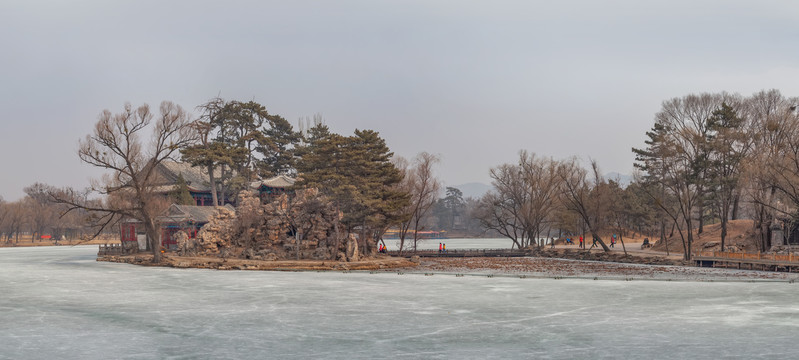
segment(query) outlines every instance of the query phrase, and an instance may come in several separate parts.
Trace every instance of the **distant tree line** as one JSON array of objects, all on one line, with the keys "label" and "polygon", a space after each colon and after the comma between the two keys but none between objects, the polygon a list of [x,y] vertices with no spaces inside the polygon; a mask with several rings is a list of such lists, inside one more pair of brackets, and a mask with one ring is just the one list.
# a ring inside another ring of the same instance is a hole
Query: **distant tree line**
[{"label": "distant tree line", "polygon": [[721,249],[725,249],[728,221],[745,217],[754,220],[754,230],[758,235],[758,250],[767,251],[771,246],[771,227],[780,223],[788,237],[799,223],[799,117],[796,98],[787,98],[776,90],[759,92],[749,97],[726,93],[693,94],[664,101],[651,130],[646,133],[645,147],[632,149],[636,157],[635,167],[641,171],[626,188],[612,179],[604,179],[594,161],[587,170],[575,159],[557,160],[544,158],[522,151],[517,163],[501,165],[491,170],[493,190],[481,198],[476,216],[484,226],[509,238],[519,247],[535,244],[537,238],[554,235],[591,233],[605,247],[600,235],[611,232],[622,234],[626,230],[658,235],[663,242],[676,233],[686,260],[691,256],[695,233],[702,233],[707,223],[721,223]]},{"label": "distant tree line", "polygon": [[422,231],[435,229],[471,233],[482,231],[507,237],[519,248],[539,244],[537,238],[590,233],[607,250],[602,234],[613,232],[623,236],[627,230],[659,236],[662,242],[678,234],[679,244],[666,244],[666,249],[679,245],[686,257],[690,256],[695,233],[701,234],[706,223],[721,223],[723,250],[728,220],[752,218],[762,251],[769,249],[772,224],[782,223],[789,235],[799,222],[799,116],[796,98],[786,98],[776,90],[759,92],[749,97],[725,93],[689,95],[664,101],[646,138],[645,147],[633,149],[640,172],[632,183],[626,186],[603,177],[595,161],[585,168],[577,159],[551,159],[521,150],[517,161],[490,169],[494,189],[479,199],[465,199],[458,188],[443,188],[433,172],[439,156],[422,152],[409,161],[393,155],[383,138],[374,130],[356,130],[349,136],[333,133],[320,116],[301,120],[299,130],[255,101],[229,101],[217,97],[199,106],[200,116],[194,119],[178,105],[163,101],[157,115],[146,105],[135,108],[127,104],[121,113],[102,112],[92,133],[80,142],[79,156],[84,162],[109,171],[109,175],[84,191],[37,184],[26,190],[26,199],[0,205],[0,226],[4,237],[24,231],[34,234],[67,232],[93,225],[96,235],[126,217],[144,222],[156,258],[160,238],[156,219],[169,203],[190,203],[184,183],[167,199],[156,189],[154,168],[165,160],[181,160],[203,168],[209,173],[214,205],[234,202],[236,193],[250,188],[252,181],[279,174],[298,176],[297,187],[317,187],[342,215],[340,228],[336,227],[336,239],[357,232],[364,251],[371,251],[389,228],[398,229],[402,246],[415,249]]},{"label": "distant tree line", "polygon": [[86,222],[87,212],[75,212],[62,216],[66,209],[66,205],[55,203],[49,195],[59,190],[43,183],[34,183],[24,189],[25,197],[17,201],[9,202],[0,199],[0,242],[13,243],[19,243],[21,237],[30,238],[32,242],[43,242],[42,236],[50,236],[49,242],[56,242],[62,239],[75,240],[90,234],[91,230]]}]

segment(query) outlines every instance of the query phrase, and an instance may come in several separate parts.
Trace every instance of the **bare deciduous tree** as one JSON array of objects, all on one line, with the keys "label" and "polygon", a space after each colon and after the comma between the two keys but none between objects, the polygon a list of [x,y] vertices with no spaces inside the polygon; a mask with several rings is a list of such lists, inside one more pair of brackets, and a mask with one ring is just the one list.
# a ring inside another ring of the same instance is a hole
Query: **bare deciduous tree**
[{"label": "bare deciduous tree", "polygon": [[750,154],[743,161],[742,190],[753,207],[750,215],[754,220],[754,226],[759,235],[758,245],[761,251],[766,251],[771,244],[770,227],[776,218],[789,219],[789,223],[796,223],[795,213],[799,200],[799,190],[795,187],[799,180],[799,117],[796,111],[796,105],[799,99],[787,99],[777,90],[758,92],[746,100],[744,113],[749,119],[751,128],[748,133],[753,142]]},{"label": "bare deciduous tree", "polygon": [[[647,150],[634,150],[639,154],[637,160],[643,164],[638,166],[644,169],[666,190],[663,194],[650,193],[656,203],[668,216],[673,222],[679,233],[682,240],[685,259],[690,259],[693,245],[693,231],[695,227],[702,233],[704,217],[704,197],[709,177],[709,153],[708,136],[711,131],[708,121],[727,99],[732,99],[736,97],[726,93],[714,94],[703,93],[698,95],[693,94],[663,102],[661,110],[656,114],[653,138]],[[673,202],[665,202],[666,198],[673,199]]]},{"label": "bare deciduous tree", "polygon": [[32,238],[32,242],[35,242],[37,238],[41,238],[47,229],[53,227],[58,216],[53,202],[49,194],[56,190],[52,186],[37,182],[32,185],[25,188],[24,191],[27,195],[23,202],[26,208],[27,214],[27,222]]},{"label": "bare deciduous tree", "polygon": [[160,115],[156,117],[147,104],[134,108],[127,103],[121,113],[113,114],[108,110],[104,110],[100,115],[93,132],[80,142],[78,154],[81,160],[96,167],[111,171],[101,181],[94,184],[91,190],[106,197],[102,202],[96,203],[81,201],[74,192],[68,191],[56,196],[57,200],[68,205],[70,210],[84,209],[95,215],[94,221],[97,228],[96,236],[106,228],[124,218],[135,219],[143,223],[148,239],[148,245],[154,256],[152,261],[159,262],[161,244],[159,224],[156,219],[165,208],[163,196],[159,195],[154,185],[156,180],[156,167],[165,160],[171,159],[178,154],[179,149],[191,143],[195,138],[188,115],[181,107],[165,100],[160,106]]},{"label": "bare deciduous tree", "polygon": [[[400,156],[396,156],[392,158],[392,162],[402,175],[402,179],[399,183],[395,184],[395,189],[400,192],[408,194],[411,194],[414,182],[411,169],[408,160]],[[401,255],[405,247],[405,243],[411,224],[412,208],[409,201],[408,205],[399,210],[401,213],[399,217],[398,230],[399,248],[399,252]]]},{"label": "bare deciduous tree", "polygon": [[528,246],[537,241],[547,224],[551,220],[558,206],[558,202],[560,178],[557,170],[559,165],[557,161],[538,157],[534,154],[526,151],[520,151],[518,164],[504,164],[491,170],[494,190],[485,195],[481,200],[480,210],[475,214],[485,228],[496,231],[502,235],[511,239],[516,247],[521,248]]},{"label": "bare deciduous tree", "polygon": [[7,242],[11,242],[14,238],[17,243],[19,242],[20,232],[25,223],[26,217],[26,210],[21,201],[17,201],[5,205],[5,211],[6,211],[3,223],[3,231],[6,235]]},{"label": "bare deciduous tree", "polygon": [[[409,167],[406,162],[403,181],[398,186],[410,194],[410,201],[405,210],[407,215],[406,220],[400,223],[400,251],[402,251],[407,233],[413,230],[413,248],[416,252],[420,238],[418,233],[425,230],[425,223],[432,207],[436,201],[440,188],[440,183],[435,176],[433,168],[435,164],[439,162],[439,157],[426,152],[421,152],[415,157]],[[403,166],[403,160],[397,160],[393,163]]]},{"label": "bare deciduous tree", "polygon": [[605,252],[610,250],[601,238],[600,233],[607,224],[607,216],[605,212],[608,205],[604,195],[597,192],[596,184],[602,184],[603,180],[600,174],[596,162],[592,162],[592,168],[594,177],[593,181],[589,180],[587,171],[579,165],[575,158],[570,161],[564,162],[559,169],[561,181],[562,199],[565,207],[578,215],[583,221],[588,230],[600,245]]},{"label": "bare deciduous tree", "polygon": [[489,171],[494,189],[485,194],[480,200],[475,215],[480,221],[484,228],[495,231],[511,240],[516,247],[521,249],[530,241],[531,235],[525,223],[522,209],[529,197],[519,166],[512,164],[503,164]]},{"label": "bare deciduous tree", "polygon": [[527,194],[527,202],[523,204],[521,212],[531,240],[537,243],[547,222],[551,220],[551,215],[558,205],[559,187],[560,182],[557,171],[559,163],[552,159],[544,159],[526,151],[521,151],[519,163]]},{"label": "bare deciduous tree", "polygon": [[740,97],[730,97],[734,102],[724,102],[713,114],[708,120],[708,126],[710,131],[708,139],[708,170],[709,176],[708,187],[709,193],[708,197],[716,208],[721,222],[721,244],[722,252],[725,248],[725,242],[727,235],[727,226],[733,211],[740,185],[740,179],[743,161],[748,154],[752,146],[752,138],[746,130],[747,126],[746,118],[739,115],[742,103]]}]

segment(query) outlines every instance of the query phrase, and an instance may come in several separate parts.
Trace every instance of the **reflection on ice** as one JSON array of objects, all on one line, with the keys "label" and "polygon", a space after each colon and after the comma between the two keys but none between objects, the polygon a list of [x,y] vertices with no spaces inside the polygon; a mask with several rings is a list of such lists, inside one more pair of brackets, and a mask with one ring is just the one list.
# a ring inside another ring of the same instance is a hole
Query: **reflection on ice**
[{"label": "reflection on ice", "polygon": [[409,358],[626,358],[751,357],[794,358],[794,348],[798,333],[799,308],[795,304],[796,284],[781,283],[715,283],[530,279],[350,273],[286,273],[164,269],[94,262],[95,247],[0,249],[0,358],[69,358],[92,359],[121,358],[332,358],[336,359]]}]

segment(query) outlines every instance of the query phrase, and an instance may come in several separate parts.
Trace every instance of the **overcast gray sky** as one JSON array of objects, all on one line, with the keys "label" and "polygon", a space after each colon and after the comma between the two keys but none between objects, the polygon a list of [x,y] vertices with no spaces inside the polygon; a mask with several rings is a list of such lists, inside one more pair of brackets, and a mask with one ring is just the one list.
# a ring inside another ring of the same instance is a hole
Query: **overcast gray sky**
[{"label": "overcast gray sky", "polygon": [[799,2],[789,1],[373,1],[3,1],[0,7],[0,195],[11,201],[22,196],[22,188],[37,181],[59,186],[85,187],[98,173],[77,160],[77,141],[89,133],[101,110],[121,111],[124,102],[157,104],[168,99],[190,109],[218,94],[227,99],[256,100],[294,124],[299,117],[321,113],[332,130],[347,135],[357,128],[377,129],[396,153],[409,158],[422,150],[442,155],[439,177],[449,185],[489,181],[488,168],[515,160],[519,149],[559,158],[573,155],[596,159],[605,172],[631,173],[633,157],[629,148],[641,145],[663,100],[696,92],[730,91],[748,95],[762,89],[778,88],[787,96],[799,96]]}]

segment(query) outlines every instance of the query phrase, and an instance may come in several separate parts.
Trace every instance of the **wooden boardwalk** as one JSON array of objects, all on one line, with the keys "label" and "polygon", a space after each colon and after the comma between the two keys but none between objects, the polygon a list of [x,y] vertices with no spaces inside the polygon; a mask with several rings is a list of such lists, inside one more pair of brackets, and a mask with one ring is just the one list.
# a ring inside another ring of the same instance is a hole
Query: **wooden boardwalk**
[{"label": "wooden boardwalk", "polygon": [[799,269],[799,256],[791,254],[759,253],[733,252],[711,251],[713,252],[701,252],[695,255],[692,259],[698,267],[719,267],[757,270],[776,271],[785,271],[792,272]]}]

